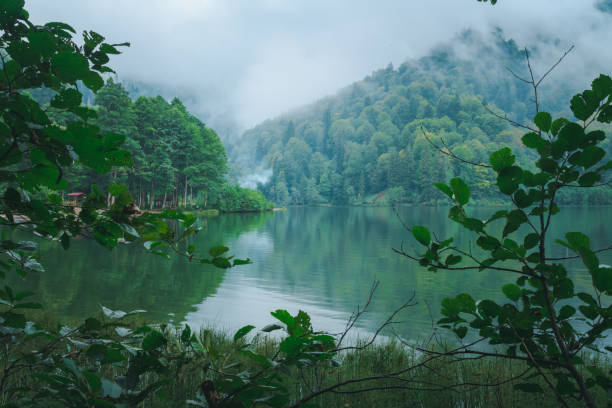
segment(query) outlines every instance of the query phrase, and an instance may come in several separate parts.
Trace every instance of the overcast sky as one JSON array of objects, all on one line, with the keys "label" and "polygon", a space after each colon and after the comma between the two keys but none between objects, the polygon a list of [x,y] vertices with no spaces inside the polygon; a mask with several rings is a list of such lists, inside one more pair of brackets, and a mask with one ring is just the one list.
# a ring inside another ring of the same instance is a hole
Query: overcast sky
[{"label": "overcast sky", "polygon": [[520,46],[533,46],[542,41],[554,41],[556,49],[550,49],[551,58],[574,43],[577,48],[568,59],[564,72],[574,71],[579,78],[592,77],[601,70],[609,72],[612,65],[612,15],[599,12],[594,6],[596,0],[500,0],[495,7],[472,0],[120,0],[25,0],[33,22],[63,21],[73,25],[77,30],[90,29],[105,35],[110,42],[130,41],[133,46],[111,60],[120,77],[163,86],[179,94],[192,94],[191,110],[218,115],[234,115],[242,127],[247,127],[329,94],[392,62],[396,67],[407,59],[424,55],[436,45],[450,40],[458,33],[469,28],[488,34],[496,26],[502,28],[506,36],[515,39]]}]

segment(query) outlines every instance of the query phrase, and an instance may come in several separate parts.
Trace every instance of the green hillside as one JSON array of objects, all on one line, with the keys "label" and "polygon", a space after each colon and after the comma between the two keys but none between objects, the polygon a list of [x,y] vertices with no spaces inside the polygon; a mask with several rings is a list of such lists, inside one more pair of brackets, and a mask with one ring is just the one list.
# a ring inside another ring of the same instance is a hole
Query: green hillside
[{"label": "green hillside", "polygon": [[[458,175],[474,187],[473,195],[477,199],[494,201],[490,186],[494,183],[493,172],[488,168],[463,165],[436,151],[427,140],[426,134],[439,145],[442,139],[453,153],[474,163],[488,162],[488,155],[502,146],[511,145],[521,164],[528,165],[532,158],[521,148],[520,131],[490,113],[487,108],[527,124],[535,113],[530,86],[514,78],[507,68],[520,75],[527,75],[524,54],[513,41],[502,40],[501,33],[495,33],[495,46],[489,46],[467,31],[450,46],[441,46],[425,58],[404,63],[396,70],[392,65],[374,72],[370,76],[310,105],[261,124],[245,132],[234,149],[233,165],[239,167],[243,174],[253,173],[255,168],[273,169],[270,181],[260,187],[267,197],[278,204],[293,205],[325,203],[342,204],[390,204],[396,202],[431,203],[443,197],[431,184]],[[551,81],[543,87],[541,109],[556,113],[566,108],[573,91],[588,84],[569,84],[565,81]],[[564,203],[578,204],[583,203],[599,204],[612,202],[609,188],[565,194]]]}]

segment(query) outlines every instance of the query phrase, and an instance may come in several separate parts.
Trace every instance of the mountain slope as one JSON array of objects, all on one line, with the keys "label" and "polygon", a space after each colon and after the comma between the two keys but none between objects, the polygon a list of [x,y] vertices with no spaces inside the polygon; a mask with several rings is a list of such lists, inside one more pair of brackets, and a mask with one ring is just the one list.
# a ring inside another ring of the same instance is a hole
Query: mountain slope
[{"label": "mountain slope", "polygon": [[[466,32],[450,46],[441,46],[428,56],[415,61],[406,62],[396,70],[390,65],[326,98],[273,120],[269,120],[245,132],[234,148],[233,162],[246,176],[260,169],[272,169],[272,175],[268,183],[260,187],[269,198],[281,205],[331,202],[337,204],[372,202],[430,202],[442,197],[431,184],[459,175],[473,186],[473,197],[484,199],[492,198],[493,173],[486,168],[461,165],[436,151],[426,139],[426,134],[435,141],[443,140],[456,155],[477,163],[488,162],[488,155],[502,146],[511,145],[520,162],[527,164],[531,160],[521,147],[521,132],[489,113],[484,105],[493,110],[506,112],[509,117],[525,123],[534,113],[530,86],[514,78],[506,68],[520,75],[525,75],[524,56],[513,41],[502,40],[501,33],[495,33],[494,46]],[[586,84],[570,84],[548,83],[542,91],[543,101],[540,109],[566,114],[570,95]],[[585,200],[595,203],[610,202],[609,189],[565,198],[570,202]]]}]

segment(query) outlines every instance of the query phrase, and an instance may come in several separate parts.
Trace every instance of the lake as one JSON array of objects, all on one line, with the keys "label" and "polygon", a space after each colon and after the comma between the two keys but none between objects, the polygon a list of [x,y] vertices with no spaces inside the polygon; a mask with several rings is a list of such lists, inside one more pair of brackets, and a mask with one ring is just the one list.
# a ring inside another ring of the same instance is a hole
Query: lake
[{"label": "lake", "polygon": [[[149,254],[134,245],[123,245],[111,252],[90,241],[74,239],[68,254],[56,243],[44,242],[40,249],[47,272],[28,276],[27,287],[35,292],[50,314],[65,321],[88,317],[98,312],[99,305],[122,310],[146,309],[149,320],[189,324],[193,327],[210,326],[233,330],[249,323],[261,327],[274,321],[268,312],[282,308],[294,313],[301,309],[311,314],[315,328],[335,332],[341,331],[351,313],[366,300],[372,283],[376,280],[380,282],[369,312],[358,325],[362,334],[371,332],[396,308],[413,295],[417,303],[398,317],[397,332],[409,339],[423,338],[431,332],[432,320],[438,318],[441,299],[466,291],[476,298],[504,299],[500,286],[516,278],[500,272],[456,271],[431,273],[391,250],[402,246],[413,253],[418,246],[391,208],[355,207],[301,207],[273,213],[222,215],[201,220],[205,230],[194,237],[193,244],[202,251],[219,244],[227,245],[237,257],[251,259],[253,264],[222,270],[190,263],[186,259],[178,257],[168,260]],[[580,231],[590,234],[593,249],[608,246],[612,240],[609,221],[612,216],[612,207],[564,208],[553,220],[551,238],[562,238],[567,231]],[[425,225],[440,238],[456,237],[456,243],[467,249],[475,237],[447,219],[448,208],[402,206],[396,211],[406,225]],[[591,278],[582,264],[575,261],[567,265],[578,291],[587,291]],[[485,217],[500,208],[473,208],[471,214]],[[612,264],[612,252],[598,254],[602,263]],[[568,253],[564,247],[554,244],[554,256],[564,256]],[[500,220],[497,224],[500,231],[504,224]]]}]

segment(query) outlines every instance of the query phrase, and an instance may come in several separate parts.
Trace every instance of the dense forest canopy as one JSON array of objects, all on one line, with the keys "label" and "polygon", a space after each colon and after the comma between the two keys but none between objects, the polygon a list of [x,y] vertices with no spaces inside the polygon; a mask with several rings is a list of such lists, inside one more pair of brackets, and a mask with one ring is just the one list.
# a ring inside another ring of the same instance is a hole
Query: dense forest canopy
[{"label": "dense forest canopy", "polygon": [[[119,183],[127,186],[138,206],[145,209],[187,207],[215,208],[225,211],[248,211],[269,209],[272,204],[266,201],[260,192],[242,188],[230,184],[227,176],[228,168],[226,151],[215,131],[189,112],[181,100],[175,97],[169,102],[159,95],[154,97],[140,96],[134,100],[123,84],[110,78],[94,97],[92,92],[83,87],[83,105],[92,104],[98,116],[93,122],[103,131],[127,136],[123,147],[132,155],[132,166],[114,168],[110,173],[100,174],[77,163],[66,173],[66,178],[73,191],[89,193],[94,185],[106,192],[111,185]],[[41,103],[49,103],[55,93],[43,88],[28,91]],[[75,119],[72,114],[64,112],[51,112],[53,120],[62,125],[67,125]]]},{"label": "dense forest canopy", "polygon": [[[455,155],[476,163],[487,162],[489,154],[504,145],[521,146],[520,131],[493,114],[504,115],[524,123],[529,123],[534,114],[530,100],[532,91],[529,85],[517,80],[506,68],[523,75],[525,56],[513,40],[503,40],[501,31],[495,32],[496,46],[487,45],[467,30],[452,45],[440,46],[428,56],[415,61],[408,61],[396,69],[390,65],[328,97],[276,119],[267,121],[245,132],[233,150],[235,163],[246,175],[261,167],[273,169],[271,179],[261,188],[269,199],[281,204],[311,204],[324,203],[345,204],[411,202],[430,203],[443,197],[432,185],[432,181],[460,176],[473,185],[473,197],[483,200],[495,200],[491,187],[494,183],[493,171],[483,167],[462,166],[458,161],[451,161],[431,146],[427,137],[442,147],[442,140]],[[544,108],[556,113],[567,113],[566,102],[573,91],[568,84],[555,82],[553,86],[544,85]],[[600,204],[612,202],[612,195],[609,188],[591,190],[587,195],[584,191],[567,192],[563,197],[563,202]],[[516,149],[518,162],[528,165],[533,159],[525,149]],[[605,147],[610,153],[609,141]]]}]

